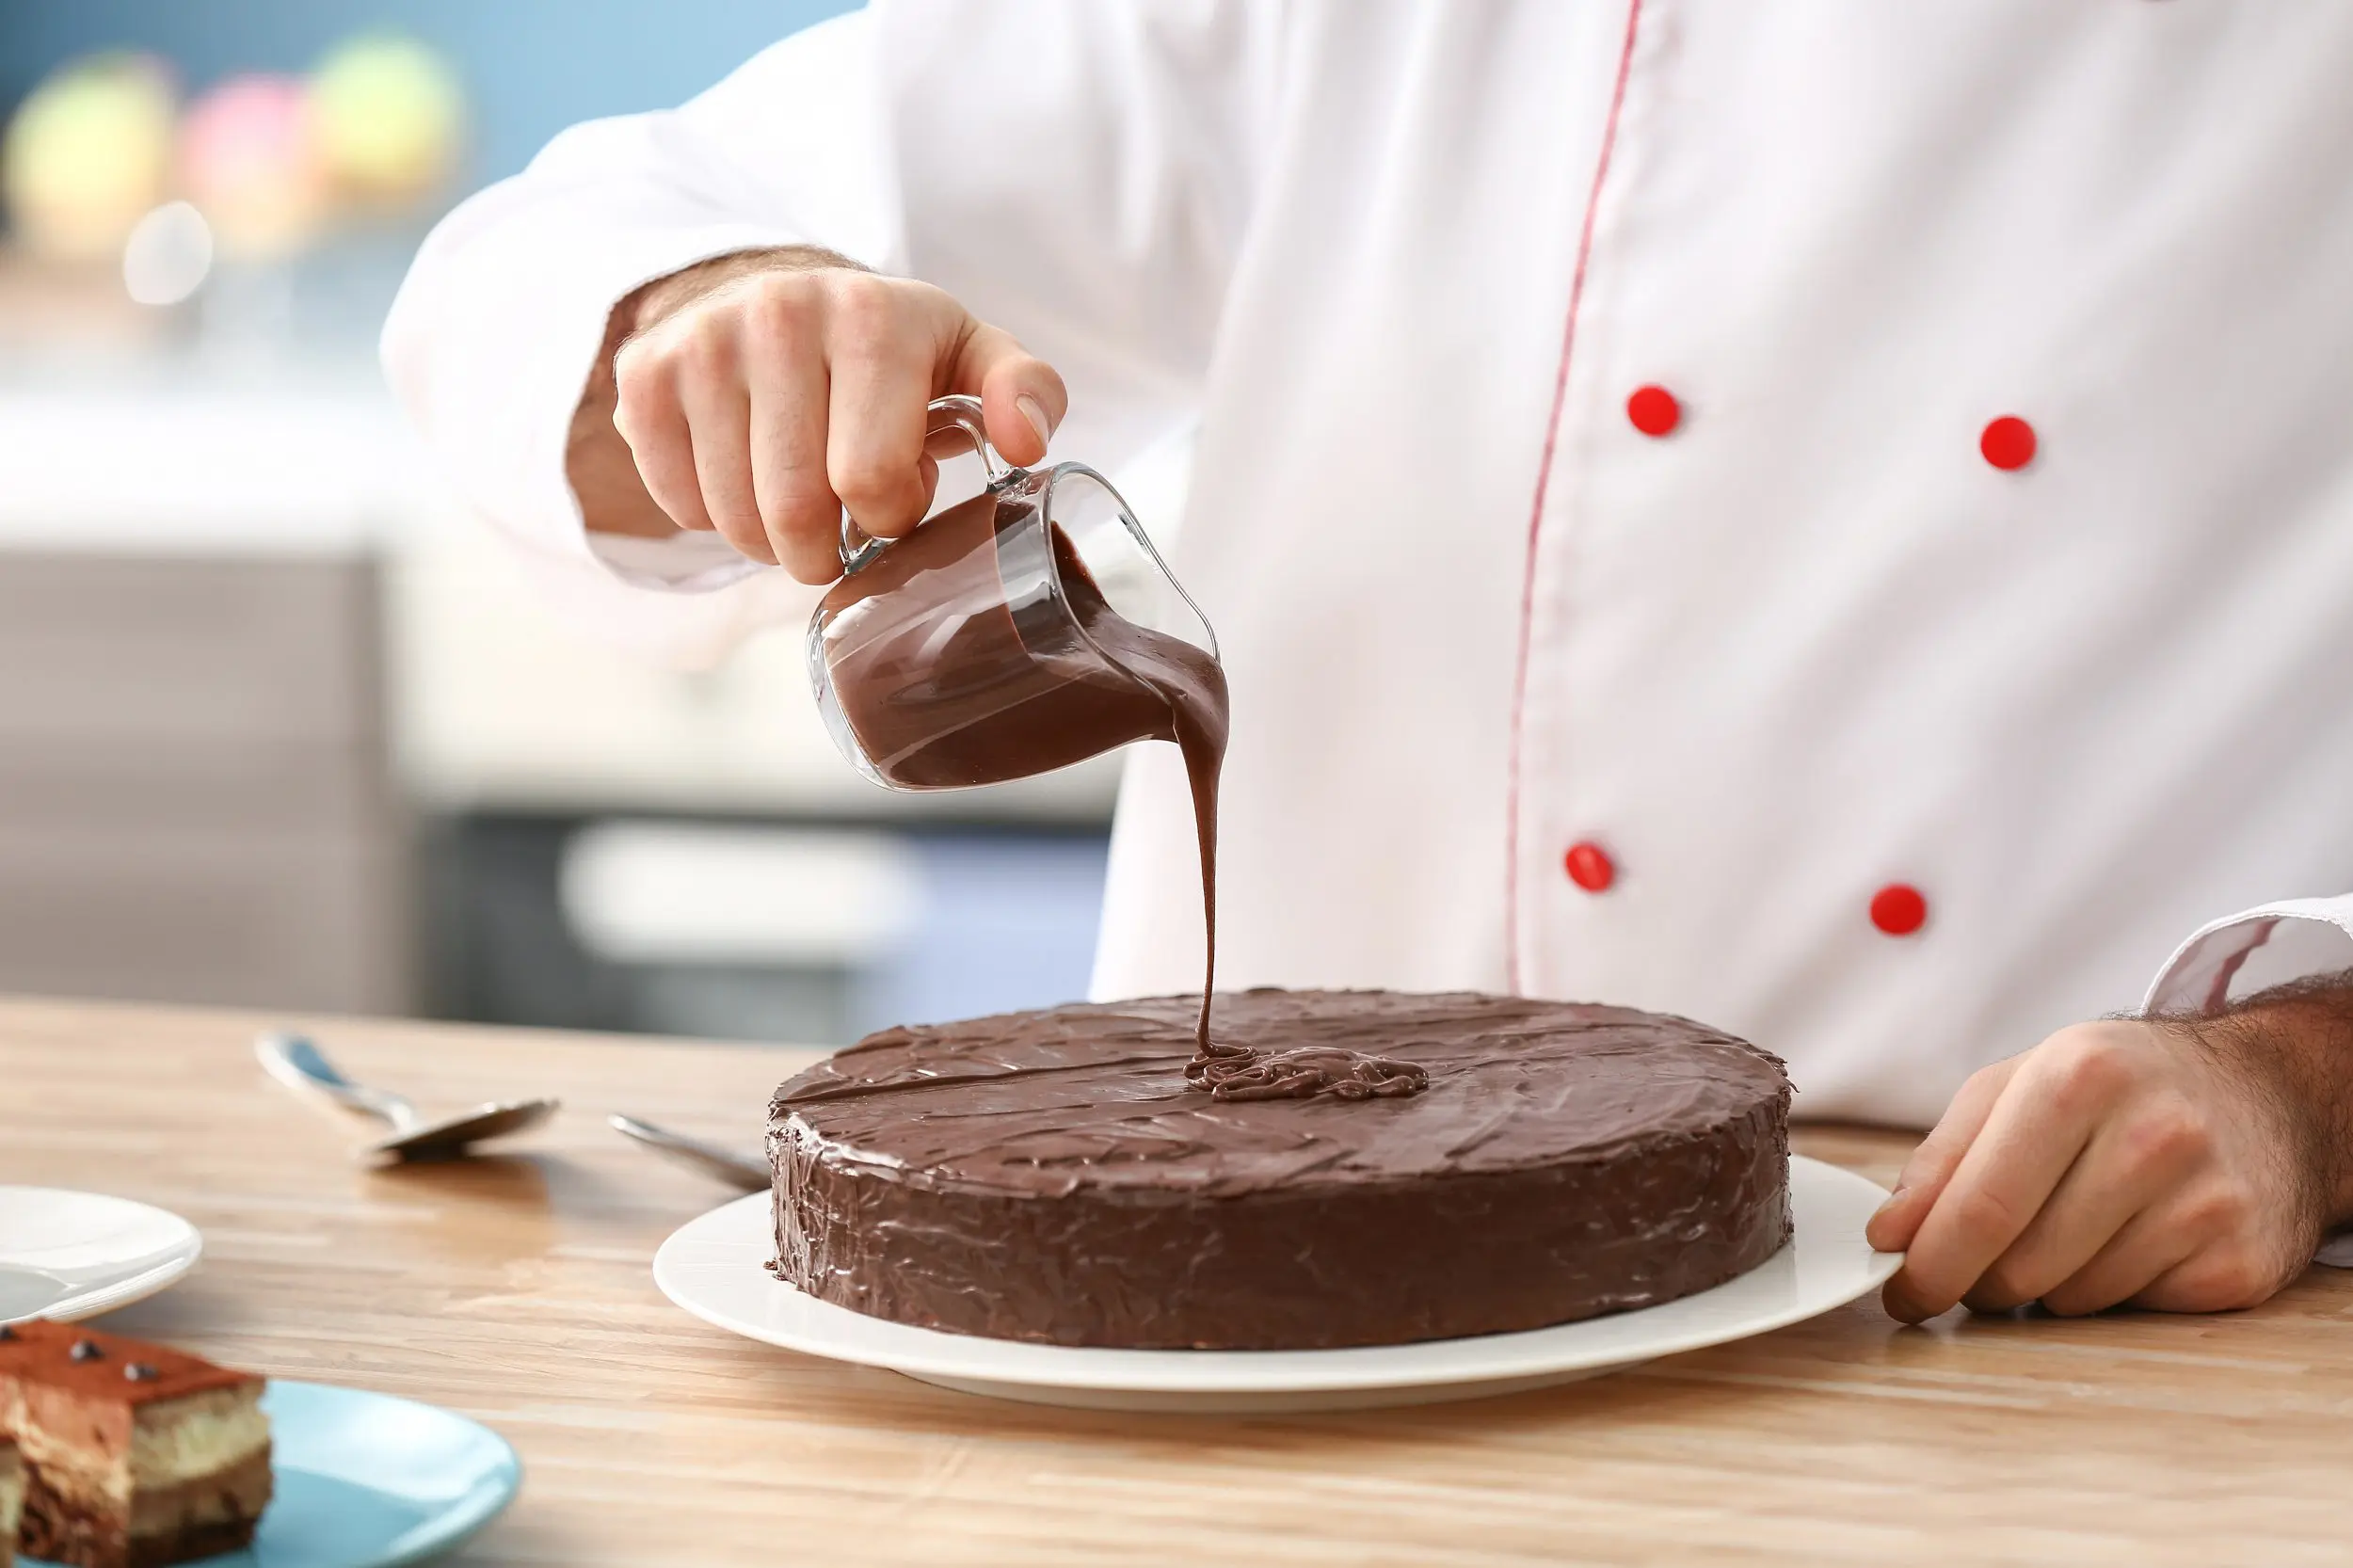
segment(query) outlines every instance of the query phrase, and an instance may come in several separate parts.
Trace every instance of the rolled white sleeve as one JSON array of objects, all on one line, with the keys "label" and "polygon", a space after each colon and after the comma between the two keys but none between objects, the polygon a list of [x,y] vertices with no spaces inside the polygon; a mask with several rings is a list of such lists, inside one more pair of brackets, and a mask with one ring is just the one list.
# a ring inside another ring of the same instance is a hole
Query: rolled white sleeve
[{"label": "rolled white sleeve", "polygon": [[559,136],[524,171],[459,205],[425,241],[386,325],[381,351],[393,388],[457,490],[548,571],[597,578],[607,600],[719,589],[761,572],[706,534],[658,540],[589,538],[565,472],[568,433],[615,303],[643,283],[711,257],[748,248],[808,243],[939,285],[1057,365],[1071,386],[1074,408],[1056,447],[1106,466],[1191,417],[1249,199],[1253,120],[1272,77],[1276,8],[1266,3],[935,1],[920,7],[883,3],[785,39],[680,109],[586,123]]},{"label": "rolled white sleeve", "polygon": [[[810,29],[765,52],[712,90],[676,111],[589,122],[560,135],[521,175],[491,186],[457,207],[426,239],[386,323],[381,352],[392,388],[461,494],[537,559],[573,567],[602,567],[640,585],[716,588],[754,569],[710,536],[629,542],[609,561],[592,548],[565,472],[568,430],[615,303],[642,284],[711,257],[753,248],[816,242],[877,266],[888,263],[888,213],[895,203],[878,151],[868,17],[856,13]],[[784,200],[744,179],[741,164],[759,157],[788,161],[801,175]],[[761,102],[793,105],[792,113],[760,112]]]},{"label": "rolled white sleeve", "polygon": [[[2309,929],[2333,934],[2322,951],[2334,953],[2333,968],[2353,968],[2353,896],[2290,900],[2258,906],[2210,923],[2188,937],[2165,963],[2144,999],[2143,1011],[2153,1014],[2208,1014],[2219,1011],[2228,1000],[2233,982],[2250,955],[2289,922],[2313,922]],[[2353,1269],[2353,1231],[2333,1236],[2318,1252],[2317,1262]],[[2315,965],[2312,973],[2329,972],[2329,968]]]},{"label": "rolled white sleeve", "polygon": [[2335,958],[2333,966],[2313,966],[2310,972],[2323,973],[2334,968],[2353,968],[2353,896],[2289,900],[2262,905],[2209,923],[2184,941],[2161,968],[2143,1000],[2143,1011],[2152,1014],[2206,1014],[2219,1011],[2228,1001],[2231,985],[2249,957],[2287,922],[2313,922],[2313,927],[2333,934],[2326,948]]}]

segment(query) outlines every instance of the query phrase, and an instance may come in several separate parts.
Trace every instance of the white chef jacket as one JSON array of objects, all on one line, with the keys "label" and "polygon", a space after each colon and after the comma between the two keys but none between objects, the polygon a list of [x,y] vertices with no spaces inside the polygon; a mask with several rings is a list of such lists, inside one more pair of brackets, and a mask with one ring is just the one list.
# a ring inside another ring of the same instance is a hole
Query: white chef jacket
[{"label": "white chef jacket", "polygon": [[[1197,470],[1172,564],[1219,631],[1235,696],[1221,861],[1223,983],[1516,989],[1683,1013],[1744,1034],[1789,1060],[1803,1113],[1926,1125],[1966,1074],[2071,1022],[2140,1005],[2207,1006],[2252,947],[2290,924],[2329,934],[2316,966],[2351,963],[2353,805],[2353,7],[2218,0],[1335,0],[1224,4],[902,0],[792,37],[680,110],[583,125],[449,216],[425,245],[384,336],[392,379],[470,498],[606,623],[708,649],[809,603],[709,536],[590,541],[563,474],[564,435],[612,304],[639,282],[739,248],[809,241],[942,286],[1059,366],[1073,397],[1055,452],[1108,467],[1197,419]],[[1119,802],[1096,987],[1107,996],[1197,985],[1201,941],[1190,808],[1173,747],[1138,752]]]}]

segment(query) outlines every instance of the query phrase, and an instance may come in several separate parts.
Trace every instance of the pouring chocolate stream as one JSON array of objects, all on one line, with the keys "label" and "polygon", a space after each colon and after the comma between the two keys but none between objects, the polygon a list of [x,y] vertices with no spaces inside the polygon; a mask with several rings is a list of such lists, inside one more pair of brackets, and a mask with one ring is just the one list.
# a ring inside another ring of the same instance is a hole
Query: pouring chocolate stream
[{"label": "pouring chocolate stream", "polygon": [[[1207,1048],[1214,980],[1216,915],[1215,884],[1218,784],[1230,725],[1225,673],[1213,655],[1180,638],[1142,626],[1116,613],[1061,527],[1046,529],[1067,616],[1041,598],[1009,599],[1003,583],[1026,576],[1016,557],[1035,548],[1027,499],[987,492],[947,509],[830,590],[820,615],[834,627],[824,651],[835,698],[874,773],[900,789],[939,789],[1000,782],[1051,770],[1142,739],[1175,742],[1187,769],[1200,850],[1207,961],[1197,1040]],[[959,607],[952,620],[937,614],[943,600]]]},{"label": "pouring chocolate stream", "polygon": [[814,623],[811,652],[820,690],[847,727],[858,760],[886,785],[917,790],[967,787],[1038,775],[1140,740],[1173,741],[1185,761],[1198,843],[1205,926],[1205,971],[1189,1081],[1218,1098],[1303,1097],[1328,1093],[1348,1100],[1417,1093],[1427,1081],[1418,1066],[1348,1053],[1272,1050],[1211,1041],[1217,933],[1216,863],[1219,782],[1229,734],[1229,692],[1224,669],[1213,652],[1119,614],[1041,495],[1063,472],[1075,472],[1117,501],[1099,476],[1073,465],[1042,477],[1014,471],[887,547],[845,555],[845,575],[827,594]]}]

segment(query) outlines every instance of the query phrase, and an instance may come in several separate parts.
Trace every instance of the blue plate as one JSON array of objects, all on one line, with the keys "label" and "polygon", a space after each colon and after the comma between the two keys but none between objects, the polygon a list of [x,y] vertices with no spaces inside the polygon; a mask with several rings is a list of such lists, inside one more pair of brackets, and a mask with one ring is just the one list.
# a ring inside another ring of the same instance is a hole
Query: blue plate
[{"label": "blue plate", "polygon": [[[488,1429],[442,1409],[376,1393],[304,1383],[272,1381],[262,1402],[272,1423],[275,1496],[250,1548],[204,1560],[207,1568],[391,1568],[424,1561],[455,1547],[492,1520],[513,1499],[520,1484],[521,1465],[511,1446]],[[33,1559],[19,1559],[25,1568],[43,1568]]]}]

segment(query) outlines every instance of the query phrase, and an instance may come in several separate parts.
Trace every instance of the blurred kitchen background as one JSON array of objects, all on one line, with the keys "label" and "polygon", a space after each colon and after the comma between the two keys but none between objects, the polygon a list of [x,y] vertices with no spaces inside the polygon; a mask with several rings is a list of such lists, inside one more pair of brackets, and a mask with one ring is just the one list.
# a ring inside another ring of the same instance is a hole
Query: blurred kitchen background
[{"label": "blurred kitchen background", "polygon": [[[0,0],[0,93],[7,231],[0,238],[0,990],[328,1010],[814,1042],[842,1042],[876,1026],[1069,1000],[1086,985],[1116,760],[990,792],[897,796],[860,781],[829,747],[808,696],[797,627],[757,639],[721,669],[690,675],[646,666],[542,610],[493,538],[444,492],[397,420],[374,360],[376,332],[410,253],[435,216],[578,120],[676,104],[774,40],[843,7],[807,0]],[[1173,497],[1123,474],[1146,521]]]}]

